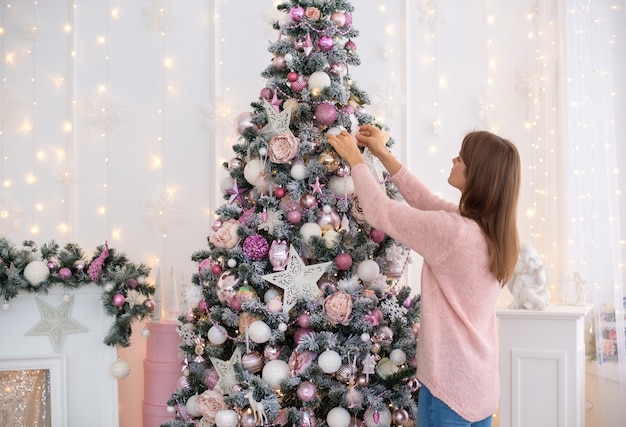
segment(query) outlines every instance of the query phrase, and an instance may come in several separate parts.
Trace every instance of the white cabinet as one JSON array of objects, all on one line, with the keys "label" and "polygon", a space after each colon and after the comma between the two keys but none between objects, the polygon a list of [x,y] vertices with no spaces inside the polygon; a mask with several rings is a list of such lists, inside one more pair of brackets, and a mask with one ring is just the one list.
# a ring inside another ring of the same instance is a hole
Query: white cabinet
[{"label": "white cabinet", "polygon": [[499,422],[500,427],[584,427],[585,383],[585,360],[584,321],[590,307],[558,305],[550,305],[542,311],[498,307],[497,312],[499,323],[501,394]]}]

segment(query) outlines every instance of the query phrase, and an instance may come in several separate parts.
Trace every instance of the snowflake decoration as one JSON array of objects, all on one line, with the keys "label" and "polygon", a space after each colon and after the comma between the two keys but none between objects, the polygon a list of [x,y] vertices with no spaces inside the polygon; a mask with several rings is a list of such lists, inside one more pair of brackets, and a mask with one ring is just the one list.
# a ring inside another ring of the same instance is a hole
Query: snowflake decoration
[{"label": "snowflake decoration", "polygon": [[478,117],[482,120],[489,125],[493,124],[496,120],[495,109],[495,101],[491,98],[487,96],[480,96],[478,99]]},{"label": "snowflake decoration", "polygon": [[168,191],[162,191],[156,198],[150,199],[145,202],[146,211],[144,215],[147,222],[155,227],[159,232],[164,233],[169,229],[169,226],[180,222],[180,205]]},{"label": "snowflake decoration", "polygon": [[42,34],[42,32],[39,27],[33,24],[34,25],[29,25],[24,27],[23,30],[24,37],[25,39],[30,41],[35,42],[39,39]]},{"label": "snowflake decoration", "polygon": [[73,184],[74,180],[74,176],[73,175],[70,171],[66,170],[59,173],[57,180],[59,182],[65,186],[66,187],[68,187]]},{"label": "snowflake decoration", "polygon": [[225,119],[230,118],[233,114],[234,109],[232,105],[229,101],[220,98],[216,99],[214,103],[208,106],[204,107],[203,113],[204,123],[208,128],[213,130],[217,128],[219,124],[224,123]]},{"label": "snowflake decoration", "polygon": [[516,86],[520,92],[527,94],[529,102],[527,114],[527,119],[533,124],[544,108],[544,96],[546,89],[545,84],[541,83],[547,79],[539,72],[533,70],[532,72],[524,75],[519,75],[517,78],[517,82]]},{"label": "snowflake decoration", "polygon": [[372,94],[371,108],[379,113],[377,114],[386,117],[393,117],[396,111],[399,111],[406,103],[406,98],[398,86],[397,82],[390,79],[385,82],[385,86]]},{"label": "snowflake decoration", "polygon": [[8,232],[17,230],[21,225],[23,210],[22,206],[7,195],[2,195],[0,198],[0,235],[6,235]]},{"label": "snowflake decoration", "polygon": [[188,324],[183,324],[177,327],[177,332],[181,338],[184,345],[189,346],[193,346],[195,343],[195,341],[198,336],[194,329],[195,327],[192,323],[186,323]]},{"label": "snowflake decoration", "polygon": [[442,124],[441,120],[439,118],[435,120],[432,125],[433,127],[433,133],[434,135],[438,135],[441,128]]},{"label": "snowflake decoration", "polygon": [[407,309],[399,304],[395,296],[390,296],[381,302],[381,310],[385,318],[387,318],[393,322],[397,321],[401,321],[405,319],[407,314]]},{"label": "snowflake decoration", "polygon": [[151,0],[150,4],[144,7],[143,12],[144,16],[146,19],[146,25],[149,30],[157,31],[162,34],[174,29],[175,25],[178,20],[174,5],[174,1],[170,0]]},{"label": "snowflake decoration", "polygon": [[445,23],[445,3],[440,0],[421,0],[418,4],[418,18],[420,22],[428,26],[431,30],[435,30],[438,25]]},{"label": "snowflake decoration", "polygon": [[127,292],[127,295],[125,299],[125,300],[129,305],[132,308],[136,305],[140,304],[139,300],[141,295],[137,290],[132,289]]},{"label": "snowflake decoration", "polygon": [[125,120],[124,106],[122,102],[105,95],[92,100],[88,115],[88,121],[102,132],[108,132],[114,129],[116,125],[117,125]]},{"label": "snowflake decoration", "polygon": [[391,244],[385,251],[385,256],[387,261],[392,261],[397,260],[402,258],[404,254],[404,251],[402,247],[396,244]]},{"label": "snowflake decoration", "polygon": [[3,130],[5,125],[15,124],[16,120],[17,112],[19,105],[18,100],[10,95],[5,89],[0,92],[0,130]]},{"label": "snowflake decoration", "polygon": [[259,229],[266,230],[269,234],[273,234],[275,227],[283,223],[282,218],[282,212],[274,209],[269,209],[266,211],[267,215],[267,219],[261,222],[258,226]]}]

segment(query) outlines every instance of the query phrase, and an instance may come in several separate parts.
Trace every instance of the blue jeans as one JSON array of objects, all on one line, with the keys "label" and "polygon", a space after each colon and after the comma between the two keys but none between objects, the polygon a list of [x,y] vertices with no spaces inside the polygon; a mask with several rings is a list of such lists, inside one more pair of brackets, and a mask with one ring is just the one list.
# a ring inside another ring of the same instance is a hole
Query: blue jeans
[{"label": "blue jeans", "polygon": [[447,404],[437,398],[423,385],[421,385],[418,400],[418,418],[417,427],[456,427],[460,426],[465,427],[491,427],[492,423],[492,417],[490,416],[481,421],[475,422],[470,422],[464,419],[450,408]]}]

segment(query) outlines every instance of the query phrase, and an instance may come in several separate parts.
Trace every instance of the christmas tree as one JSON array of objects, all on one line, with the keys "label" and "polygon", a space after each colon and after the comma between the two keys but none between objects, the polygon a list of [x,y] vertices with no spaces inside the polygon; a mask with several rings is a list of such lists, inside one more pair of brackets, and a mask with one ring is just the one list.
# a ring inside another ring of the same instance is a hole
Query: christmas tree
[{"label": "christmas tree", "polygon": [[[290,0],[276,7],[286,17],[273,25],[279,36],[268,48],[274,58],[261,74],[266,83],[248,112],[237,115],[234,127],[241,138],[233,148],[234,157],[224,165],[229,177],[222,185],[225,203],[217,209],[207,249],[197,251],[191,258],[199,264],[192,291],[186,298],[193,306],[178,322],[184,356],[184,374],[168,402],[177,417],[163,426],[210,426],[227,427],[263,425],[292,425],[308,427],[327,424],[331,427],[410,425],[416,420],[418,383],[415,374],[416,331],[419,320],[419,296],[412,295],[409,287],[399,283],[409,259],[409,250],[367,223],[359,207],[349,169],[327,142],[326,134],[346,130],[355,134],[360,124],[371,123],[383,128],[365,109],[370,100],[352,79],[348,67],[360,65],[354,40],[359,35],[352,22],[353,5],[343,0]],[[364,157],[390,198],[400,197],[380,164],[367,151]]]}]

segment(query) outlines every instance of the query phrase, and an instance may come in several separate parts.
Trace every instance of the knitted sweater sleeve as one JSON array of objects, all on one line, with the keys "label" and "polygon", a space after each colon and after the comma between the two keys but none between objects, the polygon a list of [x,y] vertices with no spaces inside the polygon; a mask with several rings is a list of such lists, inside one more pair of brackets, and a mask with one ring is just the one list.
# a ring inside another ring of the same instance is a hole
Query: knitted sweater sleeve
[{"label": "knitted sweater sleeve", "polygon": [[405,167],[403,165],[400,170],[391,177],[405,201],[411,206],[423,210],[443,210],[453,212],[458,211],[458,206],[434,194]]},{"label": "knitted sweater sleeve", "polygon": [[[442,201],[427,190],[425,186],[417,181],[398,179],[402,186],[401,192],[407,203],[397,201],[389,198],[380,187],[368,168],[364,163],[352,167],[352,175],[354,180],[356,193],[368,223],[374,227],[385,231],[388,235],[422,255],[427,262],[434,265],[444,257],[449,249],[454,246],[460,234],[459,227],[460,217],[451,203]],[[408,177],[408,172],[400,170],[394,177],[394,183],[398,174],[402,174],[397,178]]]}]

